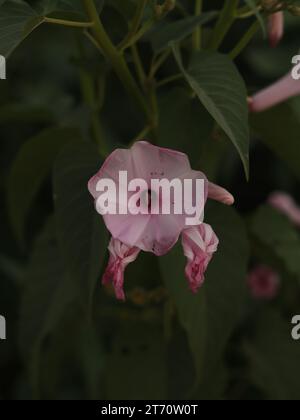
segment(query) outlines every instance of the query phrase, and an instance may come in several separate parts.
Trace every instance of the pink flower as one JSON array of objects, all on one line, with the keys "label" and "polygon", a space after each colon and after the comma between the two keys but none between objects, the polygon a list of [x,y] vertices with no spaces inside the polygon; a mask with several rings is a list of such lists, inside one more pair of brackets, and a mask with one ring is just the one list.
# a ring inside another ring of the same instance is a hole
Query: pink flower
[{"label": "pink flower", "polygon": [[[149,186],[152,179],[167,179],[171,181],[176,178],[181,180],[188,179],[202,179],[205,183],[205,202],[207,198],[208,183],[204,173],[193,171],[190,166],[189,160],[185,154],[175,151],[154,146],[146,142],[137,142],[130,150],[124,149],[119,149],[115,151],[109,156],[100,170],[90,181],[88,186],[91,193],[96,200],[99,195],[96,187],[99,180],[105,178],[110,178],[118,185],[120,171],[127,171],[128,177],[128,182],[135,179],[144,179]],[[172,214],[168,215],[158,214],[140,214],[136,215],[130,214],[106,214],[104,218],[105,223],[113,238],[118,239],[130,247],[136,247],[146,252],[152,252],[158,256],[164,255],[176,244],[182,231],[186,226],[185,220],[187,215],[181,214]],[[148,190],[141,193],[141,198],[144,194],[148,194]],[[128,202],[133,193],[128,198]]]},{"label": "pink flower", "polygon": [[125,270],[128,265],[136,260],[140,252],[139,248],[130,248],[119,241],[119,240],[113,239],[112,238],[108,248],[110,252],[110,257],[108,265],[102,280],[103,284],[107,284],[112,281],[115,289],[116,297],[120,300],[125,300],[125,296],[123,288],[124,282],[124,274]]},{"label": "pink flower", "polygon": [[300,95],[300,80],[295,80],[292,76],[291,72],[269,87],[262,90],[249,99],[249,108],[251,112],[261,112],[266,110],[287,100],[292,97]]},{"label": "pink flower", "polygon": [[278,294],[280,286],[280,278],[278,274],[273,270],[269,267],[262,265],[255,267],[249,275],[247,280],[252,296],[257,299],[264,299],[271,300],[275,298]]},{"label": "pink flower", "polygon": [[[119,175],[122,171],[127,173],[127,182],[138,179],[144,180],[150,186],[153,179],[174,181],[174,179],[182,181],[189,180],[197,181],[201,179],[204,184],[204,196],[199,199],[197,191],[193,188],[192,200],[200,216],[198,225],[202,224],[204,207],[208,197],[229,205],[233,204],[234,200],[231,194],[222,188],[207,181],[206,176],[201,172],[192,170],[187,156],[179,152],[154,146],[146,142],[136,142],[130,150],[118,149],[109,156],[97,174],[89,182],[88,187],[97,204],[98,199],[101,194],[97,189],[98,182],[105,179],[112,180],[120,192],[122,186]],[[109,249],[111,254],[109,265],[104,277],[104,282],[112,280],[115,286],[117,297],[123,300],[124,296],[123,287],[123,276],[126,265],[136,259],[139,251],[151,252],[158,256],[162,256],[171,250],[183,232],[187,238],[186,228],[191,233],[190,226],[187,222],[187,217],[186,213],[156,214],[149,212],[134,214],[125,210],[123,215],[120,211],[115,214],[110,213],[103,215],[104,221],[113,238]],[[203,275],[211,258],[213,252],[213,244],[209,244],[209,229],[206,224],[205,227],[197,227],[203,238],[203,245],[201,250],[193,245],[193,250],[195,257],[194,271],[190,273],[191,282],[194,282],[193,291],[197,289],[203,280]],[[154,195],[148,187],[144,190],[139,190],[138,202],[148,210],[153,199],[163,205],[163,197]],[[132,198],[137,192],[129,192],[125,200],[127,209]],[[116,193],[116,200],[121,209],[124,209],[124,203]],[[197,266],[198,273],[194,274]],[[190,261],[189,266],[193,267]]]},{"label": "pink flower", "polygon": [[202,285],[204,281],[204,275],[211,260],[218,247],[219,241],[212,228],[208,225],[203,223],[199,226],[190,228],[185,230],[182,235],[182,242],[185,256],[187,257],[188,261],[185,272],[191,289],[195,294]]},{"label": "pink flower", "polygon": [[292,223],[299,227],[300,227],[300,209],[297,205],[293,198],[288,194],[283,192],[275,192],[270,195],[270,196],[268,200],[269,204],[284,214],[289,218]]},{"label": "pink flower", "polygon": [[268,22],[268,31],[269,39],[270,43],[273,48],[277,46],[280,41],[283,37],[284,33],[284,13],[282,12],[276,12],[269,17]]}]

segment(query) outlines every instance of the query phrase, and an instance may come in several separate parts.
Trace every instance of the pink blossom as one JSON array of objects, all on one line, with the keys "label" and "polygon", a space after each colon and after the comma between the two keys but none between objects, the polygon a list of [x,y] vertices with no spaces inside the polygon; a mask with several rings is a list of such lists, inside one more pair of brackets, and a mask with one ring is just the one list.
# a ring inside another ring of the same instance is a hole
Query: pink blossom
[{"label": "pink blossom", "polygon": [[190,228],[185,230],[182,235],[182,242],[185,256],[187,257],[188,261],[185,272],[191,289],[195,294],[202,285],[204,281],[204,275],[211,260],[218,247],[219,241],[211,226],[203,223],[199,226]]},{"label": "pink blossom", "polygon": [[[118,177],[120,171],[127,171],[128,175],[128,181],[139,178],[144,180],[150,185],[151,179],[164,179],[172,180],[176,178],[183,180],[187,178],[192,179],[203,179],[205,183],[205,202],[207,198],[207,180],[204,174],[200,172],[193,171],[190,166],[189,160],[185,154],[175,151],[154,146],[146,142],[137,142],[131,149],[127,150],[123,149],[119,149],[113,152],[108,158],[98,173],[89,181],[89,189],[95,200],[99,194],[96,190],[97,182],[102,178],[111,178],[117,185],[119,181]],[[177,215],[175,214],[166,215],[160,214],[140,214],[136,215],[130,214],[121,214],[113,215],[109,214],[104,216],[104,220],[108,229],[114,238],[117,239],[131,247],[136,247],[146,252],[152,252],[158,256],[164,255],[176,244],[182,231],[186,227],[185,220],[186,218],[184,214]]]},{"label": "pink blossom", "polygon": [[123,288],[124,282],[124,274],[125,270],[128,265],[136,260],[140,252],[139,248],[131,248],[123,244],[118,240],[112,238],[108,248],[110,253],[110,257],[109,262],[102,280],[103,284],[107,284],[112,282],[115,289],[116,297],[120,300],[125,300],[125,296]]},{"label": "pink blossom", "polygon": [[228,191],[221,187],[217,185],[210,182],[209,181],[208,190],[208,198],[212,199],[213,200],[218,201],[226,205],[233,205],[235,201],[234,197]]},{"label": "pink blossom", "polygon": [[[121,214],[117,211],[117,214],[107,214],[103,216],[105,223],[113,238],[109,248],[111,256],[104,278],[104,282],[113,281],[118,299],[124,299],[123,287],[124,271],[128,264],[136,259],[140,250],[153,253],[158,256],[162,256],[171,250],[183,232],[183,245],[190,261],[187,270],[187,274],[190,280],[192,290],[196,291],[204,280],[204,273],[213,254],[216,250],[217,239],[209,225],[201,225],[196,229],[190,228],[186,221],[186,214],[154,214],[150,212],[143,214]],[[233,204],[234,200],[231,194],[222,188],[209,182],[202,172],[192,170],[187,156],[180,152],[158,147],[142,141],[135,143],[130,150],[120,149],[113,152],[107,159],[97,174],[89,181],[88,188],[97,203],[100,194],[97,190],[97,185],[100,180],[107,179],[113,180],[116,185],[120,188],[118,184],[120,171],[126,171],[128,175],[128,182],[137,179],[144,179],[150,186],[153,179],[166,179],[170,181],[177,179],[183,181],[187,179],[198,180],[204,180],[204,203],[197,201],[196,206],[202,216],[206,201],[208,197],[229,205]],[[152,197],[152,191],[140,191],[140,201],[144,195]],[[193,188],[193,197],[194,204],[198,196]],[[197,241],[193,245],[193,239],[198,235]],[[131,200],[129,194],[126,200]],[[162,200],[159,196],[156,200]],[[117,193],[116,200],[119,199]]]},{"label": "pink blossom", "polygon": [[268,200],[269,204],[275,208],[277,209],[288,217],[292,223],[299,227],[300,227],[300,209],[297,205],[295,201],[289,194],[282,192],[275,192],[270,195],[270,196]]},{"label": "pink blossom", "polygon": [[269,17],[268,22],[268,30],[269,40],[272,48],[276,47],[283,37],[284,33],[284,13],[282,12],[276,12]]},{"label": "pink blossom", "polygon": [[247,282],[251,292],[252,296],[256,299],[264,299],[271,300],[275,298],[278,294],[280,286],[280,278],[278,274],[274,270],[269,267],[261,265],[254,268],[248,276]]},{"label": "pink blossom", "polygon": [[293,78],[290,71],[286,76],[281,79],[270,86],[262,90],[249,99],[249,108],[251,112],[260,112],[264,111],[285,101],[292,97],[300,95],[300,81]]}]

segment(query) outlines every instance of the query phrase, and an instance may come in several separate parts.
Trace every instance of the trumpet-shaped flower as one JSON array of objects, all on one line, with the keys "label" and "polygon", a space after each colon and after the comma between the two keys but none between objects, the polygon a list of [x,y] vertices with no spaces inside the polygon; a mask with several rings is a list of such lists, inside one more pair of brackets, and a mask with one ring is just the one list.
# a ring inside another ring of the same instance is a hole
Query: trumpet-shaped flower
[{"label": "trumpet-shaped flower", "polygon": [[291,72],[270,86],[262,90],[249,99],[249,108],[251,112],[261,112],[273,107],[293,97],[300,95],[300,80],[294,79]]},{"label": "trumpet-shaped flower", "polygon": [[[89,190],[97,203],[101,194],[99,187],[99,182],[107,178],[114,183],[118,192],[123,191],[121,195],[116,193],[114,200],[119,210],[116,214],[106,213],[102,215],[105,223],[112,236],[112,240],[109,247],[110,255],[109,263],[103,279],[104,284],[112,280],[118,299],[124,299],[123,284],[125,267],[137,258],[139,251],[151,252],[158,256],[162,256],[171,250],[182,233],[184,250],[188,260],[186,273],[193,291],[197,290],[203,282],[205,272],[213,254],[216,250],[218,240],[209,225],[202,225],[204,208],[208,197],[229,205],[233,204],[234,199],[230,193],[215,184],[209,183],[205,175],[201,172],[192,170],[187,156],[180,152],[155,146],[147,142],[142,141],[135,143],[131,149],[118,149],[109,156],[97,174],[88,183]],[[160,207],[168,206],[170,201],[174,205],[176,185],[183,184],[190,179],[196,187],[189,190],[191,197],[182,196],[178,203],[182,205],[182,212],[163,213],[150,211],[154,202],[158,203]],[[174,194],[170,194],[166,197],[155,191],[151,190],[152,180],[168,181],[174,190]],[[128,185],[122,185],[119,176],[120,172],[126,172],[126,179],[129,183],[138,179],[140,187],[138,191],[127,190]],[[197,214],[197,222],[190,226],[185,208],[186,200],[193,204],[193,208]],[[131,211],[133,201],[139,208],[139,212]],[[199,194],[198,184],[203,187],[203,194]],[[201,184],[196,183],[201,180]]]}]

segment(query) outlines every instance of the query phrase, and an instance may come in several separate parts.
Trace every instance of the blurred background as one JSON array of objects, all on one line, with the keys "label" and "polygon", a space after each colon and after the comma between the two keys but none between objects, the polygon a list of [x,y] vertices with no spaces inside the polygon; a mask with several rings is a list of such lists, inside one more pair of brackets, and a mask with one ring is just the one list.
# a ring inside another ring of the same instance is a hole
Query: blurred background
[{"label": "blurred background", "polygon": [[[142,118],[101,55],[81,32],[75,29],[44,24],[34,31],[7,59],[7,80],[0,80],[0,313],[6,318],[7,340],[0,340],[0,399],[224,399],[233,400],[300,399],[300,343],[291,339],[292,317],[300,313],[300,246],[299,227],[267,203],[270,195],[276,191],[284,191],[300,204],[300,97],[264,113],[250,116],[251,141],[250,148],[250,179],[247,183],[238,154],[218,130],[212,150],[207,150],[204,138],[212,135],[212,123],[194,97],[187,103],[183,94],[184,84],[167,84],[160,89],[159,101],[161,124],[158,130],[159,144],[183,150],[213,179],[232,192],[236,199],[235,212],[210,203],[208,217],[224,244],[206,279],[206,310],[201,302],[201,290],[192,315],[185,319],[183,305],[176,306],[163,280],[164,275],[157,258],[144,254],[126,272],[126,304],[116,302],[111,290],[101,287],[100,269],[94,293],[86,306],[76,284],[88,284],[90,275],[87,258],[89,253],[83,232],[88,230],[95,234],[93,240],[99,242],[99,263],[105,266],[108,235],[100,223],[95,229],[86,218],[79,203],[55,216],[56,200],[67,187],[72,201],[80,188],[90,215],[92,203],[84,186],[89,176],[76,173],[69,179],[66,168],[89,163],[91,176],[102,164],[95,148],[88,150],[77,143],[73,149],[63,148],[68,140],[82,136],[87,142],[100,123],[101,135],[106,138],[109,150],[128,145],[143,128]],[[261,30],[235,62],[246,83],[249,95],[272,83],[290,70],[292,57],[299,53],[300,19],[286,13],[285,35],[278,47],[271,49]],[[127,31],[128,10],[117,1],[107,0],[102,5],[102,19],[112,39],[118,43]],[[55,234],[57,223],[63,237],[70,236],[74,268],[82,275],[79,281],[72,270],[66,275],[66,263],[59,253]],[[249,26],[249,20],[241,20],[232,28],[221,47],[221,52],[227,53]],[[169,281],[174,281],[180,272],[175,251],[163,265],[168,269]],[[139,43],[139,52],[146,67],[151,62],[152,52],[147,35]],[[162,80],[175,70],[176,62],[170,56],[158,71],[157,79]],[[259,294],[249,279],[258,268],[263,292]],[[222,1],[204,1],[204,11],[220,9]],[[179,1],[187,16],[193,13],[193,1]],[[4,15],[0,7],[0,55],[4,36]],[[183,18],[182,10],[176,9],[167,18],[168,22]],[[76,234],[70,234],[71,219],[82,226]],[[183,299],[189,302],[188,290],[182,273]],[[264,294],[270,278],[274,288]],[[209,34],[211,23],[203,31],[204,40]],[[27,2],[34,7],[39,7],[39,2]],[[205,357],[197,358],[202,351]]]}]

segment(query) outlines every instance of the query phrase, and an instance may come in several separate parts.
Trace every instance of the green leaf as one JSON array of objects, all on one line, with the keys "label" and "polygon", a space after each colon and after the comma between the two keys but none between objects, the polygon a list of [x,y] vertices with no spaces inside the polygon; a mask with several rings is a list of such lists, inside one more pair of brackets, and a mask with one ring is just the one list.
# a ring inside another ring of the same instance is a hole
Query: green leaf
[{"label": "green leaf", "polygon": [[[50,14],[54,12],[75,12],[79,13],[84,12],[84,10],[83,4],[82,0],[42,0],[39,5],[39,9],[41,10],[41,14],[46,15]],[[96,5],[99,12],[100,12],[103,6],[104,2],[104,0],[95,0]],[[82,14],[85,15],[84,13]]]},{"label": "green leaf", "polygon": [[299,342],[293,340],[291,336],[292,325],[289,319],[283,319],[282,316],[274,311],[269,310],[264,312],[258,319],[253,338],[246,341],[244,347],[247,356],[250,364],[249,368],[250,378],[253,384],[259,387],[259,388],[269,400],[300,400],[300,378],[299,374],[300,364],[300,359]]},{"label": "green leaf", "polygon": [[188,36],[192,34],[195,29],[196,28],[212,21],[217,16],[217,12],[211,11],[212,12],[203,13],[199,16],[193,16],[182,19],[175,22],[169,23],[164,22],[159,24],[148,34],[147,33],[147,37],[150,41],[153,49],[156,54],[171,46],[171,42],[178,42],[184,39]]},{"label": "green leaf", "polygon": [[4,4],[0,6],[0,54],[6,57],[8,57],[21,42],[37,27],[42,23],[42,19],[34,9],[27,3],[21,0],[7,0]]},{"label": "green leaf", "polygon": [[[87,19],[84,6],[82,0],[43,0],[39,5],[39,14],[43,17],[53,17],[67,20],[80,21],[86,21]],[[95,0],[95,4],[100,14],[105,0]]]},{"label": "green leaf", "polygon": [[189,291],[184,272],[186,262],[180,245],[160,260],[164,281],[177,308],[180,321],[187,334],[197,370],[198,384],[203,386],[209,379],[211,374],[219,363],[229,338],[240,319],[245,295],[245,282],[248,257],[248,244],[244,227],[242,221],[233,209],[218,205],[212,205],[207,212],[207,221],[212,226],[220,240],[220,246],[211,263],[207,272],[205,284],[198,294],[194,295]]},{"label": "green leaf", "polygon": [[84,302],[88,302],[90,309],[96,284],[100,279],[101,270],[107,250],[107,232],[101,217],[95,210],[93,200],[89,193],[87,186],[89,179],[100,169],[101,161],[97,149],[92,143],[74,142],[68,144],[58,157],[54,168],[53,177],[55,208],[55,214],[59,241],[62,254],[69,271],[81,289]]},{"label": "green leaf", "polygon": [[128,0],[124,2],[123,0],[106,0],[106,4],[112,7],[116,10],[128,21],[132,19],[135,13],[136,8],[138,1],[136,0]]},{"label": "green leaf", "polygon": [[193,168],[197,168],[204,154],[208,143],[213,142],[212,135],[214,124],[213,120],[206,110],[196,99],[192,99],[185,88],[175,88],[160,94],[159,99],[160,119],[158,131],[158,143],[163,147],[174,148],[188,154]]},{"label": "green leaf", "polygon": [[[44,22],[46,16],[51,17],[62,18],[77,21],[82,21],[86,16],[83,10],[81,1],[79,0],[74,1],[64,0],[44,0],[39,6],[39,11],[36,10],[23,0],[7,0],[7,1],[0,3],[0,54],[7,57],[18,47],[21,42],[25,39],[38,27]],[[103,4],[103,0],[97,0],[97,6],[100,11]]]},{"label": "green leaf", "polygon": [[53,330],[62,315],[65,308],[75,296],[75,289],[71,282],[70,278],[65,272],[62,259],[59,251],[55,236],[55,228],[53,219],[50,220],[45,229],[37,240],[35,245],[24,283],[24,292],[22,300],[20,319],[20,346],[24,356],[28,355],[31,351],[41,344],[42,339]]},{"label": "green leaf", "polygon": [[266,27],[264,19],[262,15],[258,9],[257,5],[255,1],[256,0],[245,0],[245,2],[251,10],[253,10],[257,19],[260,24],[261,28],[263,32],[264,37],[266,37],[267,36]]},{"label": "green leaf", "polygon": [[173,52],[180,69],[190,86],[204,106],[227,135],[235,146],[242,160],[247,178],[249,177],[249,136],[248,117],[247,94],[246,88],[244,82],[232,61],[226,56],[218,53],[200,52],[194,54],[187,70],[184,67],[179,49],[175,44],[172,45]]},{"label": "green leaf", "polygon": [[112,351],[107,360],[107,393],[106,398],[117,400],[137,400],[142,399],[153,400],[166,398],[167,379],[165,345],[162,331],[159,327],[139,321],[135,322],[127,320],[114,333],[112,341]]},{"label": "green leaf", "polygon": [[15,123],[42,124],[49,124],[54,123],[54,116],[48,109],[42,108],[39,106],[32,106],[14,103],[9,103],[0,107],[0,124]]},{"label": "green leaf", "polygon": [[254,213],[249,222],[249,229],[251,234],[258,243],[261,246],[269,252],[282,266],[286,271],[300,279],[299,257],[300,253],[300,239],[297,231],[287,217],[271,207],[267,206],[263,206]]},{"label": "green leaf", "polygon": [[250,123],[259,138],[274,154],[284,161],[293,172],[296,177],[300,180],[300,167],[299,163],[300,149],[299,136],[300,128],[299,99],[286,103],[280,105],[265,112],[254,114],[251,115]]},{"label": "green leaf", "polygon": [[43,183],[49,175],[55,159],[57,155],[64,145],[68,142],[79,138],[78,130],[70,128],[51,128],[44,131],[29,140],[22,146],[12,167],[8,182],[8,203],[12,224],[16,235],[20,242],[24,242],[24,228],[27,216],[34,199]]}]

